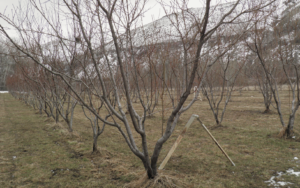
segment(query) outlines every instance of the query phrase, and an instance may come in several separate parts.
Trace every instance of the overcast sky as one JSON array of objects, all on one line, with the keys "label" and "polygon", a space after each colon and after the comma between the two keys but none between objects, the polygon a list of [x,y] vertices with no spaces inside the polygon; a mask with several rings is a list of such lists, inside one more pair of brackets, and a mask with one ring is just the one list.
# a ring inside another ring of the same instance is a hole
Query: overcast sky
[{"label": "overcast sky", "polygon": [[[165,15],[164,12],[159,3],[157,3],[157,0],[149,0],[146,8],[148,10],[143,18],[144,25],[145,24],[150,23],[153,19],[155,20],[160,18],[164,16]],[[0,0],[0,12],[3,13],[6,8],[6,13],[10,13],[14,5],[16,6],[20,0]],[[192,8],[203,7],[205,4],[205,0],[189,0],[188,8],[189,6],[189,8],[194,7]],[[234,0],[212,0],[212,5],[213,5],[217,3],[223,2],[223,3],[232,1]],[[44,1],[46,2],[50,0],[41,0],[42,2]],[[22,0],[23,3],[27,1],[28,0]],[[169,0],[164,1],[167,2],[171,0]],[[4,23],[0,21],[0,23],[2,23],[3,24]]]},{"label": "overcast sky", "polygon": [[[143,23],[144,25],[160,18],[164,16],[165,14],[161,6],[157,1],[160,1],[158,0],[148,0],[148,2],[146,6],[147,11],[148,10],[145,14],[143,18]],[[13,6],[17,6],[20,1],[20,0],[0,0],[0,13],[3,13],[6,8],[6,14],[10,14],[13,7]],[[193,8],[204,7],[205,5],[205,1],[207,0],[188,0],[188,8]],[[233,0],[212,0],[211,5],[235,1]],[[7,26],[7,24],[0,19],[0,24]],[[52,0],[39,0],[42,2],[47,2]],[[29,0],[21,0],[22,4],[23,3],[27,3],[25,2]],[[164,0],[165,3],[170,2],[170,0]],[[283,0],[279,0],[277,1],[281,1]]]},{"label": "overcast sky", "polygon": [[[160,18],[164,16],[165,15],[164,11],[161,7],[161,5],[156,1],[158,0],[149,0],[148,4],[147,5],[147,9],[149,9],[145,15],[144,19],[143,17],[144,24],[146,24],[152,22],[152,21]],[[188,7],[189,8],[195,8],[204,7],[205,5],[206,0],[189,0]],[[221,3],[225,3],[234,1],[236,0],[212,0],[211,5],[213,5]],[[170,1],[171,0],[167,0],[166,2]]]}]

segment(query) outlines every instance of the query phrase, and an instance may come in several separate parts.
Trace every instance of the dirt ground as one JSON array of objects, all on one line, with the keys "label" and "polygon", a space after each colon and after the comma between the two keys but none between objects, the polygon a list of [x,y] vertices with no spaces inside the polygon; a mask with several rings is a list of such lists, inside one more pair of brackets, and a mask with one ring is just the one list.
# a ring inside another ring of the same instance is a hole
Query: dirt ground
[{"label": "dirt ground", "polygon": [[[177,179],[190,187],[200,188],[237,187],[300,187],[300,178],[295,175],[288,174],[287,170],[292,169],[296,172],[300,172],[300,127],[297,115],[295,123],[295,137],[291,139],[280,139],[276,137],[281,127],[276,111],[273,107],[270,113],[264,115],[263,99],[258,91],[243,91],[234,93],[225,114],[222,126],[216,127],[207,101],[198,101],[187,113],[183,114],[173,134],[164,146],[159,159],[159,165],[164,158],[192,114],[197,114],[232,159],[236,165],[234,168],[196,120],[186,133],[180,144],[161,174]],[[103,134],[99,136],[98,145],[100,153],[91,155],[92,147],[92,131],[88,121],[81,112],[81,108],[77,107],[74,122],[74,133],[69,133],[65,124],[62,120],[58,125],[44,115],[39,115],[35,110],[7,94],[0,94],[0,187],[102,187],[107,188],[122,187],[131,182],[140,179],[145,173],[141,162],[129,149],[117,129],[107,126]],[[161,135],[161,114],[157,113],[146,121],[146,127],[149,149],[152,153],[157,140]],[[286,122],[288,119],[288,112],[289,103],[288,91],[283,91],[283,105]],[[289,182],[290,184],[279,186],[280,182]],[[135,134],[135,138],[139,142],[139,137]],[[273,182],[268,182],[274,175]],[[283,172],[281,176],[277,176],[279,172]]]}]

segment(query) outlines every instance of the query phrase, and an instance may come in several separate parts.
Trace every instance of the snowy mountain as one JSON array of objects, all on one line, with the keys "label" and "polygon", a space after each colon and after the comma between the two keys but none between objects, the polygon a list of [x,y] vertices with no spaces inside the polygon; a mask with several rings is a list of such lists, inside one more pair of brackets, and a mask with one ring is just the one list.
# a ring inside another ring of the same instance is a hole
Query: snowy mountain
[{"label": "snowy mountain", "polygon": [[[135,29],[131,30],[133,40],[133,44],[135,47],[152,44],[159,43],[180,41],[180,36],[192,37],[197,30],[197,24],[200,25],[204,16],[205,12],[205,6],[200,8],[193,8],[178,12],[167,15],[162,18],[140,27]],[[209,21],[207,31],[211,29],[219,22],[222,17],[226,13],[234,6],[234,2],[229,2],[231,3],[226,3],[217,5],[211,7],[210,12]],[[231,15],[224,20],[225,23],[230,20],[243,10],[245,5],[241,3],[236,8]],[[234,21],[237,22],[241,22],[241,20],[247,19],[244,15]],[[223,31],[224,36],[230,34]]]}]

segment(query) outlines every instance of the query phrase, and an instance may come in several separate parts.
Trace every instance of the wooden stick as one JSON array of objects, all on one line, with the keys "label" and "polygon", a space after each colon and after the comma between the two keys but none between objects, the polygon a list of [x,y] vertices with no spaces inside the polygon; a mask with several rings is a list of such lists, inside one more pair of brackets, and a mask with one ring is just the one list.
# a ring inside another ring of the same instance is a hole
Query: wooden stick
[{"label": "wooden stick", "polygon": [[198,118],[198,115],[193,114],[185,126],[182,132],[181,133],[178,137],[174,144],[170,150],[165,158],[162,162],[158,169],[158,170],[162,170],[164,168],[171,156],[172,155],[179,144],[185,133],[195,119],[196,118]]},{"label": "wooden stick", "polygon": [[199,118],[199,116],[197,119],[200,123],[202,126],[214,141],[217,145],[219,148],[227,158],[232,164],[234,167],[235,165],[234,163],[227,154],[219,144],[217,141],[209,131],[206,127],[201,121]]}]

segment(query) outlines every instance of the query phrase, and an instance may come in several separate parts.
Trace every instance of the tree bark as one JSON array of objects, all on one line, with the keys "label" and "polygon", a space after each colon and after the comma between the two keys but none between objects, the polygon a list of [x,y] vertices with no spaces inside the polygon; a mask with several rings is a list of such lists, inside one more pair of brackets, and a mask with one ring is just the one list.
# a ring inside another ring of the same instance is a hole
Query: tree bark
[{"label": "tree bark", "polygon": [[286,133],[286,135],[288,138],[292,136],[294,123],[295,117],[294,113],[293,115],[292,113],[289,118],[289,122],[287,126]]},{"label": "tree bark", "polygon": [[93,149],[92,153],[98,153],[99,151],[97,147],[98,147],[97,140],[99,135],[94,135],[93,140]]},{"label": "tree bark", "polygon": [[55,120],[57,124],[59,121],[59,111],[60,110],[56,109],[56,113]]}]

